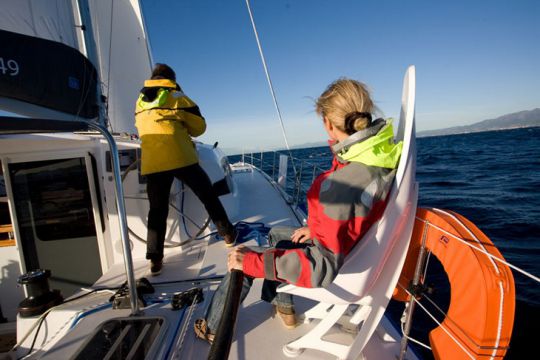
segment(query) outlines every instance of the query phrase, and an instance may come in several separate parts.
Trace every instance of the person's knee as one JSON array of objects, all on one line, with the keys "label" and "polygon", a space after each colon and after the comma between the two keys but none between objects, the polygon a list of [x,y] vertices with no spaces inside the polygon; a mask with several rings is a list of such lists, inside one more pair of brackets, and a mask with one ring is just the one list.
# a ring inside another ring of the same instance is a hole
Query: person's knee
[{"label": "person's knee", "polygon": [[293,232],[297,229],[296,227],[282,226],[276,226],[272,227],[268,235],[269,245],[271,246],[275,246],[282,241],[290,241]]}]

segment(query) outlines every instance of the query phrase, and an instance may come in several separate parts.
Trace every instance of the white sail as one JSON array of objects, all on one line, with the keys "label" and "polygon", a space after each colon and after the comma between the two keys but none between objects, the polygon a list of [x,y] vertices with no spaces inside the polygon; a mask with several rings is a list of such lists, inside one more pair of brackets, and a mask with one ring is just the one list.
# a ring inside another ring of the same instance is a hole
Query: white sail
[{"label": "white sail", "polygon": [[75,11],[71,0],[0,0],[1,11],[0,12],[0,29],[26,35],[59,42],[77,49],[81,50],[82,46],[77,36],[77,29],[75,21]]},{"label": "white sail", "polygon": [[[122,132],[135,133],[133,114],[134,105],[140,89],[151,70],[152,62],[139,0],[117,0],[113,1],[93,0],[80,1],[76,0],[0,0],[0,29],[16,33],[59,42],[76,49],[88,57],[87,45],[93,47],[94,43],[97,55],[90,57],[98,71],[102,94],[107,97],[107,113],[110,126],[113,132]],[[46,108],[25,103],[17,99],[1,97],[0,108],[28,116],[48,117],[60,119],[71,119],[72,115],[67,116],[63,113]],[[86,45],[81,25],[88,30],[92,30],[93,42]],[[80,8],[86,9],[87,4],[91,18],[81,20]]]},{"label": "white sail", "polygon": [[[87,76],[92,76],[92,69],[85,64],[87,54],[78,2],[74,0],[0,0],[0,29],[2,33],[3,50],[0,55],[1,75],[4,75],[0,90],[0,109],[15,114],[25,116],[63,120],[74,120],[87,119],[96,117],[95,111],[72,111],[81,105],[87,109],[96,105],[95,77],[89,84]],[[50,101],[55,96],[72,103],[71,108],[65,104],[59,105],[59,101]],[[72,89],[78,91],[78,95],[66,96]],[[53,42],[49,48],[43,40]],[[91,91],[93,95],[87,96],[86,91]],[[62,66],[64,62],[71,65]],[[81,98],[86,100],[80,103]],[[66,81],[66,75],[70,82]]]},{"label": "white sail", "polygon": [[144,21],[138,0],[118,0],[114,1],[88,0],[89,4],[93,29],[99,60],[99,70],[103,94],[108,100],[108,114],[110,126],[114,132],[122,132],[135,133],[134,120],[134,104],[145,79],[149,77],[151,71],[152,63]]}]

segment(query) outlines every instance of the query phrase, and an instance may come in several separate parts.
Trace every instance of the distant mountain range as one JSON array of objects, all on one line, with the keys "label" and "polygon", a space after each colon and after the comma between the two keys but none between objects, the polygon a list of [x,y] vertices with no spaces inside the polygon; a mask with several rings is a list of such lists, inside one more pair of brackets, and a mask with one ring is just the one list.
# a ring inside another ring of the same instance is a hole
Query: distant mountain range
[{"label": "distant mountain range", "polygon": [[484,120],[470,125],[453,127],[442,129],[417,132],[417,137],[437,136],[446,135],[499,130],[516,128],[531,127],[535,127],[540,126],[540,108],[535,108],[537,109],[522,111],[505,115],[492,119]]},{"label": "distant mountain range", "polygon": [[[416,132],[417,137],[422,137],[437,136],[478,132],[528,127],[540,127],[540,107],[532,110],[527,110],[508,114],[492,119],[484,120],[471,125],[451,127],[442,129],[423,131]],[[290,148],[294,149],[328,146],[328,141],[319,141],[317,142],[312,142],[295,145]],[[237,149],[227,149],[224,151],[228,154],[237,154],[241,153],[241,150]],[[275,149],[276,150],[283,150],[283,148]]]}]

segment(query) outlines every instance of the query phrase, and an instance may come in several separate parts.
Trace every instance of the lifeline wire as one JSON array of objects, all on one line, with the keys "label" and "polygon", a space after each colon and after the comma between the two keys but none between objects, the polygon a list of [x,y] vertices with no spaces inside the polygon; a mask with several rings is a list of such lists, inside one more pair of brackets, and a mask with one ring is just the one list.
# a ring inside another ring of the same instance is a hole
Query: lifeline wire
[{"label": "lifeline wire", "polygon": [[292,166],[296,178],[296,169],[293,158],[288,141],[280,110],[275,93],[266,62],[265,58],[259,38],[254,19],[251,9],[250,5],[249,0],[246,0],[246,4],[249,15],[256,40],[262,63],[270,89],[270,90],[280,123],[281,128],[282,132],[285,142],[286,146],[292,161]]},{"label": "lifeline wire", "polygon": [[[468,351],[465,348],[451,333],[451,332],[444,327],[441,322],[438,321],[421,303],[413,296],[412,298],[414,302],[416,302],[425,312],[434,322],[438,324],[441,329],[462,349],[464,353],[472,359],[475,359],[473,355]],[[413,295],[409,293],[406,289],[407,293],[408,293],[412,296]]]},{"label": "lifeline wire", "polygon": [[403,335],[406,339],[423,347],[431,351],[432,349],[431,347],[405,334],[404,327],[403,328],[403,323],[401,323],[401,330]]},{"label": "lifeline wire", "polygon": [[[506,265],[514,270],[519,272],[524,275],[537,282],[540,283],[540,278],[510,263],[491,254],[486,251],[471,244],[465,240],[449,232],[442,228],[431,223],[428,224],[433,227],[451,237],[476,250],[483,253],[490,258],[502,263]],[[423,222],[427,222],[425,220],[418,217],[415,219]]]}]

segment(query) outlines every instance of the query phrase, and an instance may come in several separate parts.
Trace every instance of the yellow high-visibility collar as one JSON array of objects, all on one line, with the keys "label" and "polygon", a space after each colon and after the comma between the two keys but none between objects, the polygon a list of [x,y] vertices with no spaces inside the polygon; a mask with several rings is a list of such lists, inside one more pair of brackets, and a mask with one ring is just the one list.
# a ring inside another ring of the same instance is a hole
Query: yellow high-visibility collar
[{"label": "yellow high-visibility collar", "polygon": [[177,83],[172,80],[166,79],[149,79],[151,80],[146,80],[144,83],[144,87],[159,87],[176,88],[176,84]]}]

